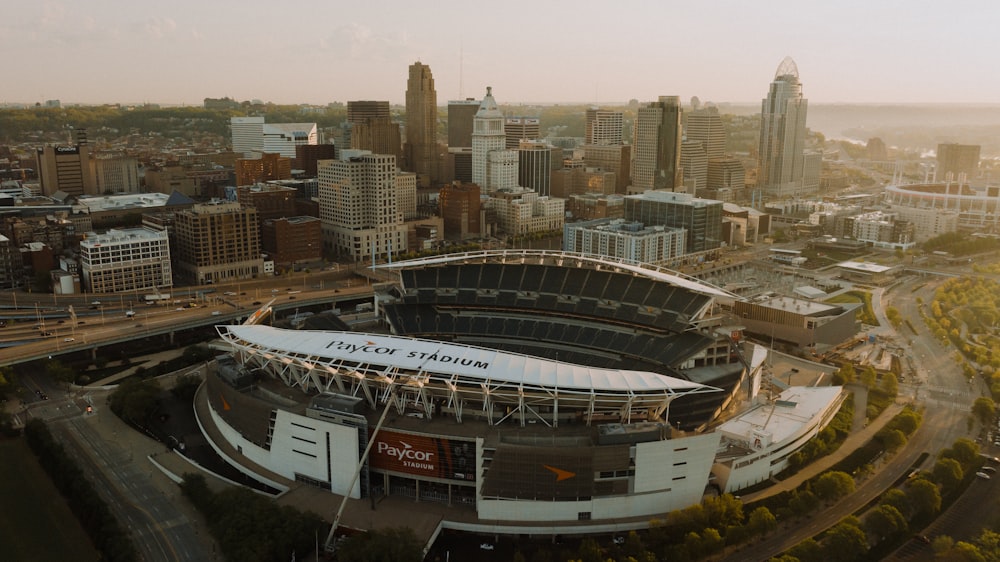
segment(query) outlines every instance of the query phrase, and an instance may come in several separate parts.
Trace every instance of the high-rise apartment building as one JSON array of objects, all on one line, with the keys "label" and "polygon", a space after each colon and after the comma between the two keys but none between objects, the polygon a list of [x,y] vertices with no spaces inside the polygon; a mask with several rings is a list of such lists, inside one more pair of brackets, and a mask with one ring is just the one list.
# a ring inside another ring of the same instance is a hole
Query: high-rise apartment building
[{"label": "high-rise apartment building", "polygon": [[682,129],[681,124],[682,112],[679,96],[660,96],[658,100],[639,108],[635,128],[635,135],[632,154],[632,185],[629,191],[633,193],[639,193],[652,189],[663,189],[673,191],[682,189],[682,179],[680,162]]},{"label": "high-rise apartment building", "polygon": [[517,186],[517,151],[506,149],[505,119],[492,95],[492,88],[487,86],[487,92],[474,119],[474,127],[472,137],[472,182],[480,186],[483,192],[488,193],[503,189],[511,189]]},{"label": "high-rise apartment building", "polygon": [[397,173],[395,156],[364,151],[344,150],[339,160],[326,160],[319,163],[319,199],[324,247],[330,254],[352,258],[356,261],[364,261],[370,258],[385,258],[395,253],[405,252],[407,247],[407,227],[399,210],[396,180]]},{"label": "high-rise apartment building", "polygon": [[955,143],[944,143],[937,146],[936,166],[935,173],[937,182],[955,181],[965,183],[977,177],[980,160],[981,145],[963,145]]},{"label": "high-rise apartment building", "polygon": [[667,262],[685,254],[686,232],[681,228],[670,228],[662,226],[648,227],[640,223],[626,221],[622,219],[597,219],[588,221],[575,222],[564,226],[563,247],[564,251],[606,256],[612,258],[644,263],[657,264]]},{"label": "high-rise apartment building", "polygon": [[260,233],[257,209],[236,202],[214,201],[194,205],[189,209],[177,212],[174,223],[175,245],[177,252],[175,259],[177,271],[194,283],[201,284],[255,278],[263,273],[263,261],[260,248]]},{"label": "high-rise apartment building", "polygon": [[406,141],[404,153],[409,171],[416,173],[420,185],[427,186],[438,179],[437,114],[437,100],[433,77],[429,66],[417,62],[410,65],[406,93]]},{"label": "high-rise apartment building", "polygon": [[685,249],[689,254],[719,248],[722,240],[721,235],[723,202],[696,198],[690,194],[659,191],[648,191],[642,194],[625,196],[624,220],[628,221],[642,223],[648,226],[661,226],[686,229]]},{"label": "high-rise apartment building", "polygon": [[91,166],[89,145],[81,143],[73,146],[47,146],[37,149],[38,173],[43,195],[50,196],[59,191],[71,196],[92,195],[98,194],[97,185]]},{"label": "high-rise apartment building", "polygon": [[536,118],[522,117],[505,118],[506,149],[518,149],[521,140],[534,140],[540,138],[540,120]]},{"label": "high-rise apartment building", "polygon": [[814,179],[807,170],[805,156],[807,101],[804,97],[797,67],[791,57],[786,57],[781,63],[770,86],[768,95],[762,102],[761,126],[758,152],[759,162],[757,185],[767,194],[776,199],[798,196],[814,193],[818,187],[818,174]]},{"label": "high-rise apartment building", "polygon": [[142,291],[154,288],[168,288],[172,286],[171,259],[168,231],[145,227],[113,229],[103,234],[89,233],[79,244],[81,272],[85,290],[96,293]]},{"label": "high-rise apartment building", "polygon": [[518,148],[518,186],[535,190],[541,196],[551,196],[552,158],[552,147],[546,143],[540,141],[522,140]]},{"label": "high-rise apartment building", "polygon": [[623,112],[592,107],[586,110],[586,120],[585,145],[623,145]]}]

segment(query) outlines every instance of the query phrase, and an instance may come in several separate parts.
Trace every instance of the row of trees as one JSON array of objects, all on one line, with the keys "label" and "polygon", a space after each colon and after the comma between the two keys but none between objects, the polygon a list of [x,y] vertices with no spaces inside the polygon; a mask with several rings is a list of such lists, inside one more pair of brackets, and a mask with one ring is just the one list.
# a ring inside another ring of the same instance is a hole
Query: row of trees
[{"label": "row of trees", "polygon": [[976,277],[962,277],[948,280],[938,288],[928,308],[930,313],[924,315],[925,322],[938,340],[944,343],[951,342],[957,350],[956,359],[968,378],[980,373],[990,387],[993,400],[1000,400],[1000,340],[994,332],[1000,317],[1000,283],[991,279]]},{"label": "row of trees", "polygon": [[[975,470],[981,460],[977,446],[969,440],[960,439],[949,448],[942,451],[931,471],[919,473],[907,481],[906,486],[891,489],[882,495],[877,504],[861,516],[849,516],[817,538],[807,539],[774,560],[778,562],[846,562],[864,559],[871,556],[872,549],[882,544],[891,549],[913,532],[911,525],[920,529],[941,510],[943,496],[957,493],[969,470]],[[822,476],[826,497],[835,499],[850,493],[853,482],[845,473],[827,478],[832,472]],[[819,502],[810,498],[800,499],[812,492],[796,493],[796,498],[805,508]],[[820,478],[812,488],[820,500]]]},{"label": "row of trees", "polygon": [[66,500],[67,504],[104,559],[113,562],[128,562],[140,559],[127,532],[119,523],[104,500],[99,495],[74,460],[59,443],[55,440],[44,421],[37,419],[33,419],[25,425],[25,436],[28,444],[56,487]]},{"label": "row of trees", "polygon": [[956,256],[965,256],[992,251],[1000,249],[1000,241],[992,238],[974,237],[967,233],[961,232],[950,232],[938,236],[924,242],[922,246],[926,252],[943,251]]},{"label": "row of trees", "polygon": [[185,474],[181,486],[182,492],[206,519],[210,532],[219,544],[225,559],[246,562],[284,560],[304,558],[314,550],[318,536],[328,527],[316,513],[301,511],[289,506],[278,506],[273,500],[241,487],[229,488],[217,493],[210,489],[202,474]]}]

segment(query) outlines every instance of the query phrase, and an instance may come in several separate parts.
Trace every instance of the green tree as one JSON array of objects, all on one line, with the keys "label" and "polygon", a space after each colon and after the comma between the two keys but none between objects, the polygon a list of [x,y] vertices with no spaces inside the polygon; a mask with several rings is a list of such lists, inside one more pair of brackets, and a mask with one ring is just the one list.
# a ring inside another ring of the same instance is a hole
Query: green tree
[{"label": "green tree", "polygon": [[725,542],[717,529],[710,527],[703,530],[701,536],[701,547],[703,553],[709,555],[714,554],[722,550],[725,545]]},{"label": "green tree", "polygon": [[936,484],[923,478],[918,478],[911,481],[907,488],[906,494],[915,514],[922,515],[932,515],[938,512],[941,506],[941,499],[940,492]]},{"label": "green tree", "polygon": [[125,420],[141,426],[146,426],[156,411],[158,403],[159,389],[153,381],[142,381],[134,379],[128,379],[119,385],[109,398],[111,410]]},{"label": "green tree", "polygon": [[12,386],[14,379],[14,372],[12,367],[8,366],[0,366],[0,396]]},{"label": "green tree", "polygon": [[891,451],[895,451],[902,447],[907,441],[906,435],[898,429],[894,429],[887,427],[885,427],[878,432],[877,436],[886,450]]},{"label": "green tree", "polygon": [[908,515],[911,511],[911,507],[905,492],[898,488],[891,488],[882,495],[881,500],[881,504],[891,506],[898,510],[901,514]]},{"label": "green tree", "polygon": [[884,539],[897,535],[904,532],[909,528],[906,519],[901,512],[891,505],[881,504],[870,512],[865,518],[864,522],[865,528],[871,536],[875,537],[879,542]]},{"label": "green tree", "polygon": [[767,507],[762,506],[754,509],[749,515],[747,522],[747,526],[753,534],[761,537],[771,532],[777,528],[777,521],[775,517]]},{"label": "green tree", "polygon": [[932,473],[933,478],[941,487],[944,492],[947,493],[955,489],[961,482],[964,476],[964,472],[961,465],[957,460],[950,458],[940,458],[936,462],[933,468]]},{"label": "green tree", "polygon": [[819,476],[814,483],[814,490],[817,496],[824,501],[833,501],[849,494],[853,492],[855,488],[855,483],[849,474],[839,471],[828,471]]},{"label": "green tree", "polygon": [[69,383],[74,382],[75,376],[75,372],[69,367],[64,364],[60,361],[55,359],[46,360],[44,368],[47,374],[55,380],[62,382]]},{"label": "green tree", "polygon": [[845,363],[836,371],[835,376],[839,381],[840,384],[850,384],[856,381],[857,375],[854,365],[850,363]]},{"label": "green tree", "polygon": [[990,398],[981,396],[975,399],[972,409],[973,413],[981,424],[987,425],[992,421],[996,414],[996,409],[994,401]]},{"label": "green tree", "polygon": [[969,439],[961,438],[956,440],[950,448],[942,450],[938,456],[942,458],[953,458],[965,467],[977,459],[980,452],[978,445]]},{"label": "green tree", "polygon": [[910,408],[906,408],[896,416],[892,420],[889,425],[895,429],[902,431],[905,435],[911,435],[919,426],[921,422],[921,414]]},{"label": "green tree", "polygon": [[866,388],[871,389],[875,387],[877,379],[877,373],[874,367],[870,365],[866,365],[862,370],[860,377],[861,382]]},{"label": "green tree", "polygon": [[801,562],[820,562],[825,560],[824,549],[814,538],[808,538],[793,547],[789,550],[789,554]]},{"label": "green tree", "polygon": [[603,552],[599,544],[592,537],[586,537],[581,541],[578,552],[580,562],[603,562]]},{"label": "green tree", "polygon": [[422,544],[411,529],[407,527],[396,527],[398,528],[374,529],[366,533],[354,535],[345,540],[338,548],[338,559],[362,562],[419,562],[423,559],[422,552]]},{"label": "green tree", "polygon": [[831,528],[826,534],[822,542],[827,559],[836,562],[851,562],[858,559],[867,552],[868,548],[867,538],[864,531],[852,522],[844,521]]},{"label": "green tree", "polygon": [[704,511],[706,516],[707,526],[711,527],[724,529],[727,527],[740,524],[744,520],[743,505],[741,501],[737,499],[731,494],[724,494],[720,496],[707,498],[703,503]]},{"label": "green tree", "polygon": [[808,488],[806,489],[793,491],[792,496],[787,504],[795,515],[802,516],[812,513],[820,506],[820,499]]},{"label": "green tree", "polygon": [[883,375],[882,379],[881,388],[882,392],[888,396],[895,397],[898,393],[898,379],[896,375],[890,372]]}]

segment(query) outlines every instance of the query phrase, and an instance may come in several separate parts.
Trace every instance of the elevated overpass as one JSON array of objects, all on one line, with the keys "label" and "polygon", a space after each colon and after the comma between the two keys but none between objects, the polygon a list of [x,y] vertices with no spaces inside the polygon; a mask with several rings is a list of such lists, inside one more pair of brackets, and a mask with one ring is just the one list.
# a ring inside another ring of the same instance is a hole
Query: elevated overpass
[{"label": "elevated overpass", "polygon": [[[112,323],[77,326],[69,337],[70,332],[61,333],[53,337],[41,338],[0,349],[0,364],[13,365],[88,350],[95,356],[98,348],[153,336],[168,336],[171,340],[176,332],[220,324],[240,323],[256,311],[260,305],[241,305],[241,303],[225,302],[219,306],[190,309],[174,314],[155,310],[153,316],[146,310],[139,308],[132,319],[119,319]],[[370,298],[375,294],[371,286],[359,286],[349,289],[289,294],[281,293],[271,306],[275,313],[326,305],[334,309],[339,302]]]}]

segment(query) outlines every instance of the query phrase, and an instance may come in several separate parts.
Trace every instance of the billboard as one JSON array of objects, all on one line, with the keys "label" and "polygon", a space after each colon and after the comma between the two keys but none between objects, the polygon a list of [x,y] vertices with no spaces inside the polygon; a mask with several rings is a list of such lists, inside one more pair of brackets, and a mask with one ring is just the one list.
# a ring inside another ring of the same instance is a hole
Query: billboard
[{"label": "billboard", "polygon": [[426,477],[471,482],[475,481],[476,451],[475,442],[391,431],[380,430],[375,438],[375,442],[369,454],[369,467],[373,470],[382,470],[422,477]]}]

